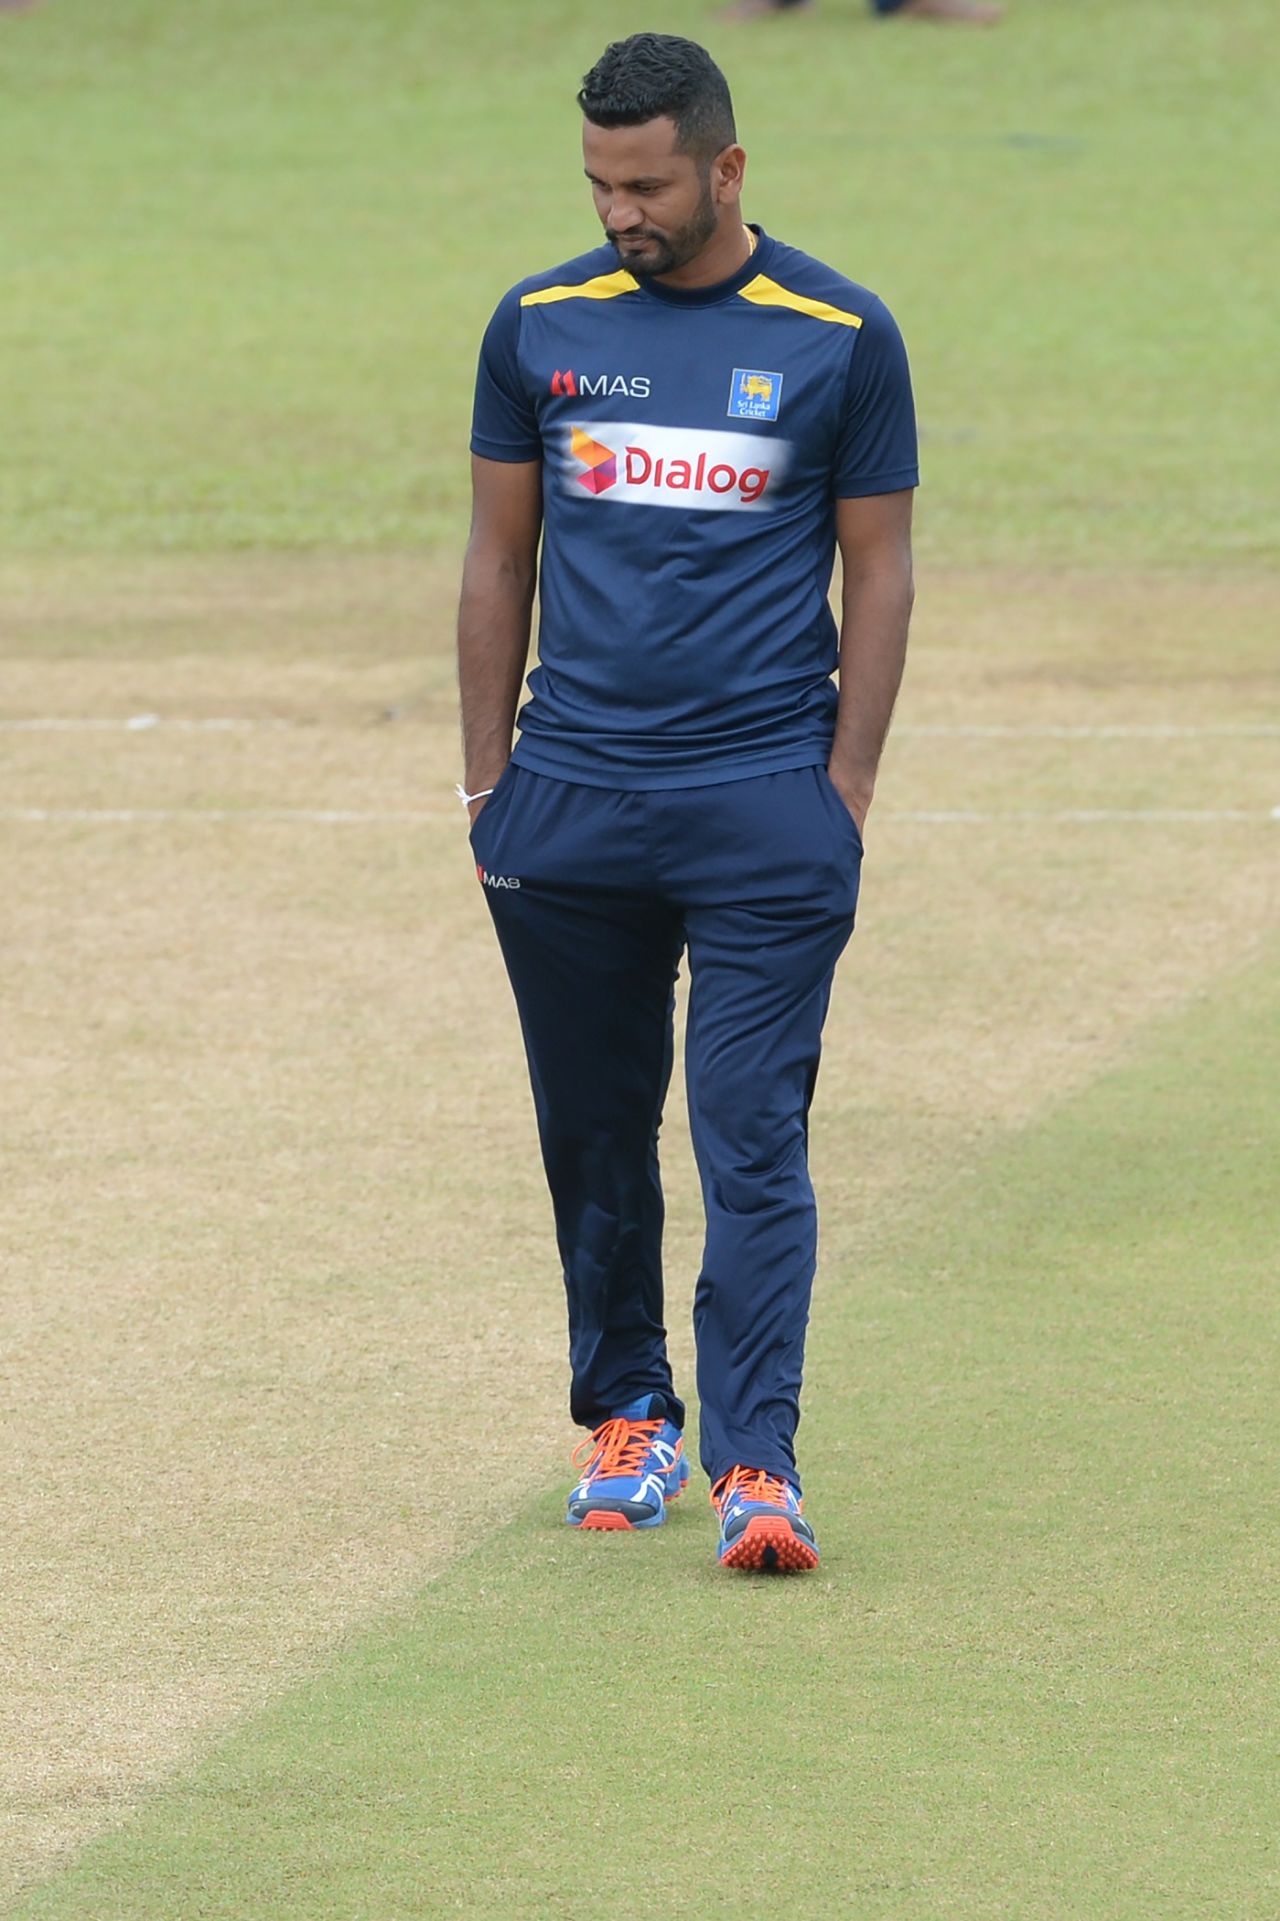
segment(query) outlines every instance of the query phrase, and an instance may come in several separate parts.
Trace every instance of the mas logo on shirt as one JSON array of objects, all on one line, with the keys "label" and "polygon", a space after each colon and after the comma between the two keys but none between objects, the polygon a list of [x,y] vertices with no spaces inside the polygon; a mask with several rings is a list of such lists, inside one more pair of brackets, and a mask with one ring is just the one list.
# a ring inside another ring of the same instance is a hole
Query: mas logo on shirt
[{"label": "mas logo on shirt", "polygon": [[645,399],[650,397],[651,381],[649,376],[602,373],[593,375],[569,370],[554,370],[549,383],[549,392],[554,397],[570,397],[600,395]]},{"label": "mas logo on shirt", "polygon": [[727,413],[730,417],[772,421],[778,419],[783,378],[781,373],[734,368],[732,375]]},{"label": "mas logo on shirt", "polygon": [[575,496],[582,492],[619,504],[645,504],[674,508],[765,512],[790,462],[789,442],[753,435],[657,427],[642,424],[592,422],[590,428],[570,426],[564,477],[567,490]]}]

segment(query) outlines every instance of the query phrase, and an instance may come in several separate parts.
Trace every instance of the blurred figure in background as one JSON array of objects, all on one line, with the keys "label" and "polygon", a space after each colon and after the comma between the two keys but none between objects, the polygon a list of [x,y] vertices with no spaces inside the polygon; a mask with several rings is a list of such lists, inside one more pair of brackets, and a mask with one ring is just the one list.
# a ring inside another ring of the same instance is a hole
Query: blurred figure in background
[{"label": "blurred figure in background", "polygon": [[[992,24],[1002,18],[1003,8],[989,0],[870,0],[873,11],[880,16],[899,15],[904,18],[925,18],[969,24]],[[730,20],[746,20],[778,13],[812,8],[815,0],[734,0],[722,10],[721,17]]]}]

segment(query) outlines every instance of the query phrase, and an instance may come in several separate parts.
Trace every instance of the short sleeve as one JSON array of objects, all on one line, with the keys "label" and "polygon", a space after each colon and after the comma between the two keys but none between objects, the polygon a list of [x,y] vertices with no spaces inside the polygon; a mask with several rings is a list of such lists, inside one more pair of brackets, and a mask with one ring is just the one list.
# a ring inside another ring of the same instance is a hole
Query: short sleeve
[{"label": "short sleeve", "polygon": [[875,299],[864,318],[851,356],[834,464],[834,493],[837,498],[854,498],[914,488],[919,484],[917,437],[913,396],[906,350],[897,325],[882,301]]},{"label": "short sleeve", "polygon": [[521,310],[518,291],[509,292],[496,309],[483,338],[477,371],[470,450],[483,458],[514,463],[538,459],[543,451],[536,416],[520,376],[518,353]]}]

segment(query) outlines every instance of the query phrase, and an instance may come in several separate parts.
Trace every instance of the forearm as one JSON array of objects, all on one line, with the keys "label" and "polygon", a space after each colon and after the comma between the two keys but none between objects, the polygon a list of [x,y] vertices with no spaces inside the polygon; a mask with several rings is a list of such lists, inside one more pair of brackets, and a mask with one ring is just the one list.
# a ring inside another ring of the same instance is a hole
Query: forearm
[{"label": "forearm", "polygon": [[863,814],[870,803],[880,759],[902,677],[914,595],[909,559],[844,578],[839,664],[839,705],[830,765],[831,775],[847,798],[856,803]]},{"label": "forearm", "polygon": [[510,756],[515,717],[528,655],[536,571],[534,564],[505,555],[493,556],[472,544],[465,561],[458,627],[458,661],[465,786],[470,793],[493,786]]}]

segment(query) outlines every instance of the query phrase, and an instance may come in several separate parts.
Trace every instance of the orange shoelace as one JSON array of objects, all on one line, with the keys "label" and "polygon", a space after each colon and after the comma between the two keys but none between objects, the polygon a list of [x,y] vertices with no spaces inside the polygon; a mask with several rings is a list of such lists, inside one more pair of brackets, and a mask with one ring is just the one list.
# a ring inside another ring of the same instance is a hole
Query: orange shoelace
[{"label": "orange shoelace", "polygon": [[769,1475],[766,1471],[740,1466],[736,1466],[712,1486],[710,1498],[713,1507],[719,1514],[734,1498],[751,1503],[764,1503],[788,1510],[788,1484],[783,1477]]},{"label": "orange shoelace", "polygon": [[641,1474],[645,1454],[662,1427],[661,1420],[636,1421],[618,1417],[604,1422],[573,1450],[573,1465],[582,1470],[583,1480],[621,1478]]}]

